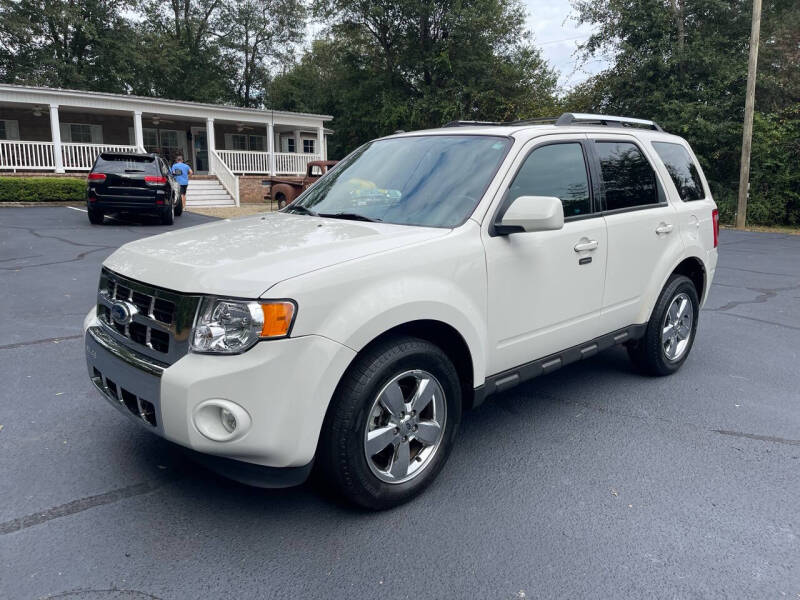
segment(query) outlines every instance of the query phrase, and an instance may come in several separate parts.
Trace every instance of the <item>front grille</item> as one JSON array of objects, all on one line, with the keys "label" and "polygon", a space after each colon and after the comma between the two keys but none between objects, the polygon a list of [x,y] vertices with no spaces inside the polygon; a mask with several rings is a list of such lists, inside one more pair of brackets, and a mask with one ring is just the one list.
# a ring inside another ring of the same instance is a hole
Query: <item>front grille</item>
[{"label": "front grille", "polygon": [[[134,281],[103,268],[101,275],[98,297],[97,314],[100,321],[122,343],[152,358],[171,364],[188,352],[188,339],[199,301],[199,297],[182,294]],[[112,306],[119,302],[124,303],[130,310],[132,317],[119,322],[112,318]]]},{"label": "front grille", "polygon": [[92,378],[97,387],[107,396],[113,401],[118,403],[123,406],[132,414],[139,417],[145,422],[154,427],[157,427],[157,420],[155,407],[153,403],[138,396],[132,392],[122,387],[117,385],[114,381],[107,377],[96,368],[94,368]]}]

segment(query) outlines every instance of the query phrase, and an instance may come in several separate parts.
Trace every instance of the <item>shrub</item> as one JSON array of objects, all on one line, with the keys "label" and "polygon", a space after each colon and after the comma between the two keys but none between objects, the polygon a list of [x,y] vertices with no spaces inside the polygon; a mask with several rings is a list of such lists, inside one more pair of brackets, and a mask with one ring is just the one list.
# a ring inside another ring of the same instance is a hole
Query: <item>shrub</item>
[{"label": "shrub", "polygon": [[86,199],[86,182],[83,178],[61,177],[0,177],[0,202],[46,202],[59,201],[80,202]]}]

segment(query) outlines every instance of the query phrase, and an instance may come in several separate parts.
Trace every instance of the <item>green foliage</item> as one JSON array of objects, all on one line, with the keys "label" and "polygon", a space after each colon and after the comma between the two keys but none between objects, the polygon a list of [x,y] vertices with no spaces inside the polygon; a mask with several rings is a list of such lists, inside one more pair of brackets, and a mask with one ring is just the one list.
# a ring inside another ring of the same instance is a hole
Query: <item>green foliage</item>
[{"label": "green foliage", "polygon": [[292,68],[272,80],[268,103],[275,108],[332,114],[335,118],[331,126],[336,132],[330,144],[330,153],[339,157],[367,140],[401,129],[411,130],[437,127],[450,120],[507,120],[549,113],[553,108],[556,76],[524,33],[524,12],[518,0],[478,0],[468,3],[449,0],[401,0],[364,3],[358,0],[338,0],[331,2],[318,1],[315,7],[316,15],[330,24],[323,38],[316,41],[310,51]]},{"label": "green foliage", "polygon": [[86,182],[83,178],[63,177],[0,177],[0,202],[37,202],[70,201],[79,202],[86,200]]},{"label": "green foliage", "polygon": [[[596,26],[596,32],[583,46],[584,55],[611,54],[615,57],[608,69],[572,92],[566,100],[569,109],[653,118],[668,131],[683,136],[692,144],[711,186],[723,221],[732,222],[736,211],[751,13],[751,0],[576,0],[574,4],[582,22]],[[798,105],[800,94],[800,7],[795,0],[766,0],[763,14],[753,144],[748,222],[755,224],[796,224],[800,219],[797,197],[800,156],[798,145]]]}]

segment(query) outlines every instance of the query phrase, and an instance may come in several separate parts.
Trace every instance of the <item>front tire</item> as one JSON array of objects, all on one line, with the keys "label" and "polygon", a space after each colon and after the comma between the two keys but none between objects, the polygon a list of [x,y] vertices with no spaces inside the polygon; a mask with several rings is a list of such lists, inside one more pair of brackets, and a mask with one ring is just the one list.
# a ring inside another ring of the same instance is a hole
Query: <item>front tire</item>
[{"label": "front tire", "polygon": [[635,344],[628,347],[629,355],[636,366],[646,374],[661,376],[672,374],[680,368],[690,353],[695,337],[699,314],[699,301],[697,291],[692,281],[685,276],[673,274],[667,282],[655,306],[648,324],[644,337]]},{"label": "front tire", "polygon": [[358,357],[339,384],[323,424],[317,458],[317,472],[349,501],[366,508],[378,510],[396,506],[420,494],[436,477],[448,458],[461,417],[461,388],[455,367],[441,349],[427,341],[407,336],[397,336],[385,340]]}]

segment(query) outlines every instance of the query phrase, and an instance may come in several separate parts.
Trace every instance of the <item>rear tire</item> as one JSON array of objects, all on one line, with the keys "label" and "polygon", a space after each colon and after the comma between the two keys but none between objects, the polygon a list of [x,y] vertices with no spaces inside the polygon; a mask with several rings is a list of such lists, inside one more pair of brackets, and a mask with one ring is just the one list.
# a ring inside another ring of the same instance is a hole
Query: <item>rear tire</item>
[{"label": "rear tire", "polygon": [[89,208],[87,210],[89,222],[94,225],[99,225],[103,224],[104,220],[104,212],[101,210]]},{"label": "rear tire", "polygon": [[174,214],[176,217],[182,215],[184,209],[182,200],[180,195],[178,195],[176,200],[175,201],[175,207]]},{"label": "rear tire", "polygon": [[174,223],[175,211],[175,205],[171,205],[162,212],[161,217],[161,223],[164,225],[171,225]]},{"label": "rear tire", "polygon": [[349,501],[365,508],[379,510],[396,506],[420,494],[436,477],[448,458],[461,417],[461,390],[456,369],[441,349],[425,340],[406,336],[395,336],[387,339],[359,356],[340,382],[325,418],[320,438],[316,462],[317,474]]},{"label": "rear tire", "polygon": [[694,341],[699,317],[699,300],[694,284],[686,276],[673,274],[667,282],[654,308],[643,338],[628,347],[629,356],[637,367],[644,373],[655,376],[669,375],[677,371],[688,357]]}]

